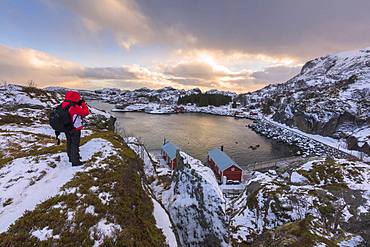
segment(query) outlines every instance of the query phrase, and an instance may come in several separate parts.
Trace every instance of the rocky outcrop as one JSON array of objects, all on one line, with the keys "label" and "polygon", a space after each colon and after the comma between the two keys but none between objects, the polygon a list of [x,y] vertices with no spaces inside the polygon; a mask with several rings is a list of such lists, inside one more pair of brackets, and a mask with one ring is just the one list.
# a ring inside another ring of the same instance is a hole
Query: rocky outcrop
[{"label": "rocky outcrop", "polygon": [[148,185],[151,189],[155,198],[160,201],[170,217],[174,230],[178,237],[178,242],[179,246],[229,246],[229,242],[227,226],[226,206],[226,202],[215,177],[211,169],[205,166],[199,161],[182,152],[177,153],[177,169],[174,171],[169,169],[167,165],[158,163],[138,146],[131,140],[129,145],[139,154],[143,152],[144,168],[147,179]]},{"label": "rocky outcrop", "polygon": [[[311,161],[292,167],[266,173],[255,172],[243,193],[237,198],[230,202],[227,212],[230,217],[230,225],[231,235],[235,242],[234,246],[245,244],[253,246],[317,246],[323,244],[336,247],[339,242],[345,241],[339,246],[366,246],[370,240],[367,224],[369,217],[369,193],[367,189],[369,184],[369,165],[359,162],[351,162],[343,160],[336,160],[328,159]],[[346,245],[347,241],[353,241],[352,245]]]},{"label": "rocky outcrop", "polygon": [[248,126],[258,133],[262,135],[277,141],[291,145],[297,148],[297,154],[307,156],[311,155],[316,156],[321,156],[328,155],[332,157],[343,158],[349,158],[349,155],[340,151],[335,148],[331,147],[320,142],[281,127],[271,123],[265,120],[261,119],[262,120],[255,121],[255,123]]},{"label": "rocky outcrop", "polygon": [[[274,120],[299,129],[305,132],[320,135],[346,139],[357,129],[370,126],[370,103],[369,101],[370,95],[370,48],[357,51],[339,53],[318,58],[308,62],[303,67],[300,73],[285,83],[268,86],[251,94],[245,95],[244,102],[249,109],[260,108],[262,112],[269,115],[271,114]],[[352,145],[355,149],[357,145]]]},{"label": "rocky outcrop", "polygon": [[296,127],[301,130],[305,132],[315,134],[319,134],[324,136],[328,136],[337,138],[343,136],[344,133],[341,133],[341,129],[350,127],[354,128],[365,124],[365,121],[348,112],[340,113],[328,113],[329,117],[325,121],[321,121],[314,115],[303,112],[299,112],[294,110],[294,113],[292,113],[292,117],[288,117],[285,111],[276,111],[273,116],[274,120],[279,122],[284,123],[291,127]]},{"label": "rocky outcrop", "polygon": [[361,146],[358,143],[358,142],[357,138],[353,136],[349,136],[346,140],[347,145],[349,149],[353,150],[357,150],[358,151],[363,152],[368,155],[370,155],[370,146],[367,142]]},{"label": "rocky outcrop", "polygon": [[185,154],[181,153],[184,163],[183,168],[175,172],[170,189],[167,193],[168,199],[166,203],[169,214],[176,227],[180,237],[181,245],[186,246],[227,246],[228,241],[227,234],[225,207],[225,201],[213,173],[209,168],[202,165],[200,161],[196,160]]}]

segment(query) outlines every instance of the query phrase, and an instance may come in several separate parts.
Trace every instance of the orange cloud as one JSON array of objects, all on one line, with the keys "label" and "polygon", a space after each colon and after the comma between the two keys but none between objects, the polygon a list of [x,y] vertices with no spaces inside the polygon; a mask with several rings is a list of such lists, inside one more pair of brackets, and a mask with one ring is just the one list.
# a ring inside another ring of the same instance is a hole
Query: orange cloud
[{"label": "orange cloud", "polygon": [[[39,86],[49,86],[53,85],[70,86],[80,88],[90,88],[113,87],[131,89],[142,87],[158,88],[168,86],[187,89],[195,87],[199,87],[204,90],[215,88],[240,92],[244,92],[254,90],[262,87],[270,83],[285,81],[298,72],[299,67],[295,66],[286,66],[282,65],[267,67],[261,70],[255,71],[243,68],[241,69],[231,69],[227,57],[224,64],[220,64],[221,57],[203,53],[193,57],[189,56],[179,57],[178,62],[174,64],[171,59],[157,66],[150,68],[138,65],[124,65],[120,67],[85,67],[77,63],[61,59],[44,52],[31,49],[21,48],[16,48],[0,45],[0,80],[18,83],[25,83],[29,80],[33,80],[37,82]],[[241,68],[244,60],[240,60]]]},{"label": "orange cloud", "polygon": [[0,46],[0,79],[9,81],[20,82],[24,82],[31,79],[46,82],[51,81],[49,82],[55,81],[59,82],[71,80],[76,78],[76,75],[80,74],[83,68],[79,64],[56,58],[44,52],[23,48],[13,48],[1,45]]}]

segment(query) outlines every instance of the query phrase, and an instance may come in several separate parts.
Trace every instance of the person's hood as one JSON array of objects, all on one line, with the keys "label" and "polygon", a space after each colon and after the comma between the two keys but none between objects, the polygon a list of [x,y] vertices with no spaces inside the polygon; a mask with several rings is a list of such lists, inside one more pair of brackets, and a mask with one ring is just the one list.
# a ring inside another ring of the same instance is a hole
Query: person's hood
[{"label": "person's hood", "polygon": [[81,97],[79,93],[75,91],[67,91],[65,95],[65,100],[67,100],[77,103],[80,101]]}]

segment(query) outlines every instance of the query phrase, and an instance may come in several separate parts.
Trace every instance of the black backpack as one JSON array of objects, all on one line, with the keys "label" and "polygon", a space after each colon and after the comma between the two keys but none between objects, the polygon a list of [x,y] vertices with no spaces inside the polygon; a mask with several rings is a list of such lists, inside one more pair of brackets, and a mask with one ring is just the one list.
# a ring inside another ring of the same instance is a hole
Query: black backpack
[{"label": "black backpack", "polygon": [[55,108],[53,110],[50,114],[49,121],[50,126],[55,130],[56,140],[57,138],[58,144],[59,146],[60,142],[60,141],[58,137],[61,132],[65,132],[70,131],[73,129],[73,124],[74,124],[71,120],[69,113],[69,111],[70,107],[74,105],[74,103],[70,102],[70,104],[64,108],[63,109],[62,104],[59,105]]}]

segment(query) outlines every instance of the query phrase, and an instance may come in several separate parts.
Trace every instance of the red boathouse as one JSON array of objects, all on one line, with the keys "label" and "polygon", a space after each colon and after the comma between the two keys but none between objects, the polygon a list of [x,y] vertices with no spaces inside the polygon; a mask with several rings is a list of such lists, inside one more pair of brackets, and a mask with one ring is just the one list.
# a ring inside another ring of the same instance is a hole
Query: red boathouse
[{"label": "red boathouse", "polygon": [[178,148],[176,145],[168,141],[164,143],[161,150],[161,154],[166,163],[170,168],[174,170],[176,167],[176,155]]},{"label": "red boathouse", "polygon": [[207,157],[209,167],[212,169],[217,179],[221,182],[222,182],[223,177],[226,177],[227,181],[225,182],[241,182],[242,176],[242,170],[240,166],[230,158],[227,154],[223,152],[223,147],[220,148],[222,149],[216,148],[213,149],[208,152],[208,159]]}]

